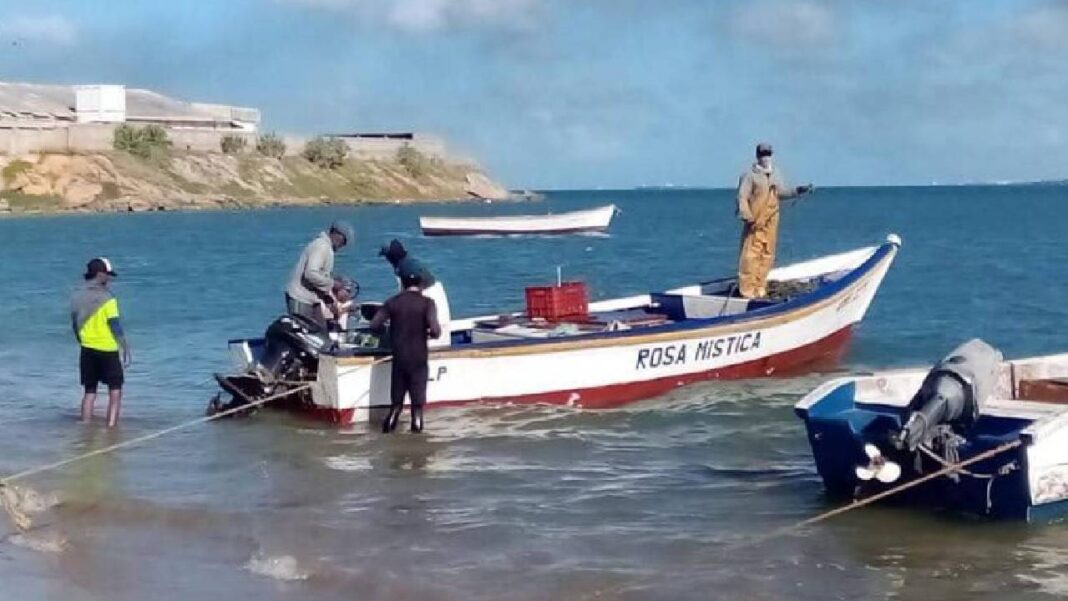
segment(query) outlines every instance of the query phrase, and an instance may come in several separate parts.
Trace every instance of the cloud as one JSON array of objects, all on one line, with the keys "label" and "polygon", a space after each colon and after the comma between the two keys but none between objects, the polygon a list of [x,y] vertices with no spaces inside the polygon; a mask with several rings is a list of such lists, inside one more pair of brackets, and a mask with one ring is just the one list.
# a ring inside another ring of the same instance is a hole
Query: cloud
[{"label": "cloud", "polygon": [[19,16],[4,19],[0,24],[0,39],[9,40],[17,42],[38,42],[55,45],[66,46],[73,44],[77,37],[77,29],[74,23],[65,17],[58,15],[47,15],[43,16]]},{"label": "cloud", "polygon": [[333,11],[350,15],[362,21],[379,22],[410,32],[427,32],[451,29],[489,28],[526,29],[535,21],[537,12],[544,0],[280,0],[285,4],[317,10]]},{"label": "cloud", "polygon": [[734,12],[728,25],[728,31],[734,37],[756,45],[774,48],[786,45],[799,45],[810,48],[826,47],[835,39],[836,27],[835,13],[827,7],[804,1],[766,0],[758,0],[745,3]]},{"label": "cloud", "polygon": [[1068,2],[1052,2],[1032,10],[1018,17],[1013,25],[1014,30],[1019,39],[1027,44],[1032,44],[1042,49],[1057,50],[1068,49]]}]

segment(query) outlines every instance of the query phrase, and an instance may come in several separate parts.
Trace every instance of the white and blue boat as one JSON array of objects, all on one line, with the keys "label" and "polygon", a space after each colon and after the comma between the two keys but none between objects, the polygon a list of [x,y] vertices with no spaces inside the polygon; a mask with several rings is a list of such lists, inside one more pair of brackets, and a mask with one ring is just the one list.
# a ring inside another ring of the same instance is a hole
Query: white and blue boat
[{"label": "white and blue boat", "polygon": [[899,370],[835,379],[822,385],[799,401],[794,410],[805,423],[816,466],[827,490],[833,497],[858,499],[889,490],[983,454],[993,455],[915,486],[891,498],[898,503],[1002,519],[1049,522],[1068,513],[1068,353],[1009,361],[983,341],[973,340],[958,348],[931,369]]}]

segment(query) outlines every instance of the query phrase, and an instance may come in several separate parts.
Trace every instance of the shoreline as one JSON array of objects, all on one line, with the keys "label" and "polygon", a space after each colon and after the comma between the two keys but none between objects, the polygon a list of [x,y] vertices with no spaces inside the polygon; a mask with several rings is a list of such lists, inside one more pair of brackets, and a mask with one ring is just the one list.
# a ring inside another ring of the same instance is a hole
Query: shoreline
[{"label": "shoreline", "polygon": [[513,193],[489,177],[478,165],[465,161],[431,158],[347,158],[324,168],[301,157],[272,158],[248,153],[235,154],[175,151],[161,157],[139,158],[121,151],[84,154],[44,153],[16,156],[0,155],[0,216],[219,210],[245,210],[258,208],[385,204],[406,204],[432,202],[522,201],[530,195]]},{"label": "shoreline", "polygon": [[97,209],[20,210],[0,211],[0,220],[47,217],[68,217],[97,215],[104,216],[157,214],[164,213],[181,214],[237,212],[267,210],[348,208],[368,206],[450,205],[459,204],[512,204],[538,202],[539,198],[525,197],[521,195],[513,195],[508,198],[493,200],[471,197],[442,198],[436,199],[422,198],[370,199],[346,201],[333,200],[313,202],[289,201],[265,201],[257,203],[246,203],[233,199],[219,199],[211,204],[155,208],[145,210]]}]

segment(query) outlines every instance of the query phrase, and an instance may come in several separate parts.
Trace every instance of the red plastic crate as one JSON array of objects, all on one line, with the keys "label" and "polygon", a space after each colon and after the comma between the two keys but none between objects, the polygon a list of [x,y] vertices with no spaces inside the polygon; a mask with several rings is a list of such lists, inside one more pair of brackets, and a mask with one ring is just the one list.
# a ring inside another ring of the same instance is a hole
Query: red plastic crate
[{"label": "red plastic crate", "polygon": [[543,318],[549,320],[559,320],[564,318],[583,317],[588,316],[588,301],[586,285],[582,282],[573,281],[563,283],[558,286],[527,287],[525,291],[527,312],[529,318]]}]

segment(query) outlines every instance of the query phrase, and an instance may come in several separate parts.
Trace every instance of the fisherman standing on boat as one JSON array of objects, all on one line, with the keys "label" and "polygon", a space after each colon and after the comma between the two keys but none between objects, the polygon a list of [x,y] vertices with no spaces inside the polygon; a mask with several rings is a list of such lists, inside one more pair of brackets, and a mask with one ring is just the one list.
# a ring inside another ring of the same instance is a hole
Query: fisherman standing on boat
[{"label": "fisherman standing on boat", "polygon": [[[437,280],[423,262],[417,260],[410,254],[399,240],[393,239],[390,243],[382,246],[378,255],[385,257],[394,268],[394,272],[400,281],[402,272],[415,273],[419,275],[423,294],[434,301],[441,333],[429,342],[430,347],[435,348],[449,346],[451,341],[451,331],[449,325],[451,314],[447,295],[443,284]],[[400,288],[404,289],[403,281]]]},{"label": "fisherman standing on boat", "polygon": [[89,261],[84,277],[85,285],[74,292],[71,299],[71,325],[80,346],[80,380],[84,390],[81,406],[81,418],[84,423],[91,420],[99,382],[103,382],[109,388],[109,401],[107,413],[107,427],[116,427],[119,418],[124,380],[123,367],[129,365],[131,357],[130,349],[119,320],[119,310],[117,301],[108,288],[108,284],[116,275],[109,260],[101,256]]},{"label": "fisherman standing on boat", "polygon": [[386,301],[378,310],[371,322],[371,331],[383,332],[387,320],[392,353],[391,380],[391,408],[381,427],[384,433],[390,433],[396,428],[407,394],[411,404],[411,431],[420,433],[423,428],[423,409],[426,399],[429,374],[428,359],[428,340],[438,338],[441,334],[435,302],[422,294],[423,285],[422,278],[414,262],[408,262],[399,268],[399,275],[404,289]]},{"label": "fisherman standing on boat", "polygon": [[327,304],[335,315],[340,314],[337,299],[333,295],[334,279],[333,272],[335,252],[355,240],[354,228],[346,221],[335,221],[327,231],[322,232],[306,246],[293,270],[287,286],[285,296],[287,312],[291,315],[300,315],[325,328],[326,321],[318,307],[320,302]]},{"label": "fisherman standing on boat", "polygon": [[738,191],[737,215],[743,222],[743,227],[738,270],[738,283],[740,295],[746,298],[759,298],[767,296],[767,279],[774,262],[778,232],[780,200],[809,193],[814,188],[811,184],[790,188],[785,185],[779,173],[772,165],[772,148],[770,144],[762,143],[756,146],[756,162],[741,176]]}]

